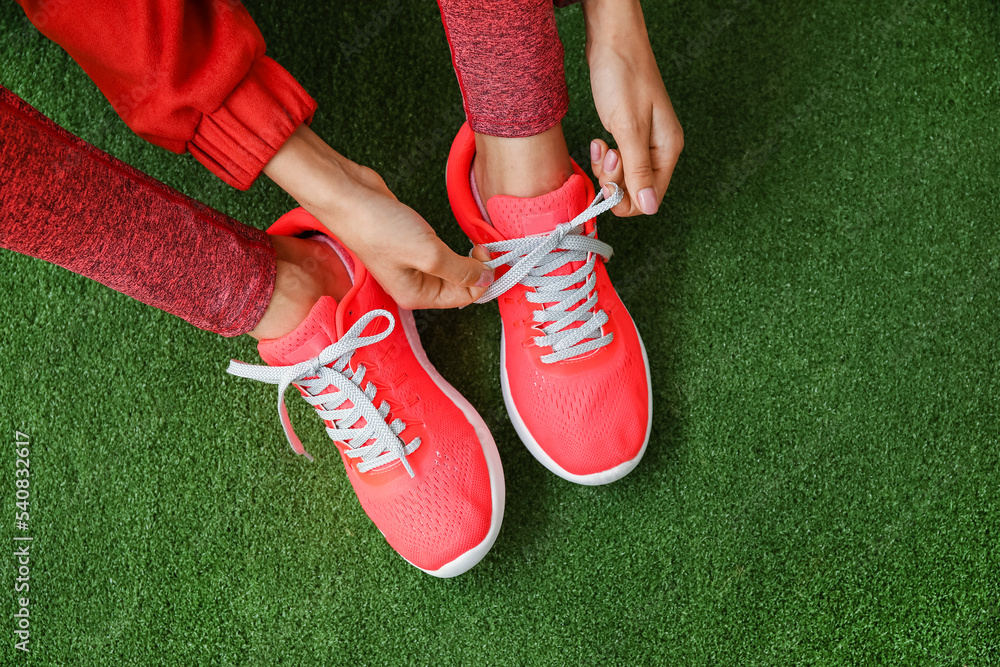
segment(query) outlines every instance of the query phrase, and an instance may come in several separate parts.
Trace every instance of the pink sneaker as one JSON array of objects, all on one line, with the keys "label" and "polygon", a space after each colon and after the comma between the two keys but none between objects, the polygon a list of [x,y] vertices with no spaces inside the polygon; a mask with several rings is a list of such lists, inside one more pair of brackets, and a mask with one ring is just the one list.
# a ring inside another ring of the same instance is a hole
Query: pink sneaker
[{"label": "pink sneaker", "polygon": [[227,371],[235,375],[279,385],[278,410],[292,449],[310,458],[292,429],[283,401],[284,392],[290,383],[316,408],[339,452],[362,507],[395,550],[411,564],[436,577],[452,577],[467,571],[484,557],[496,539],[504,512],[505,486],[499,454],[489,430],[475,409],[431,365],[420,343],[411,311],[401,310],[353,255],[330,236],[319,222],[303,209],[295,209],[278,220],[268,231],[275,235],[297,236],[316,232],[338,252],[352,277],[353,287],[339,304],[330,296],[320,299],[300,327],[280,339],[261,341],[257,348],[267,367],[233,361]]},{"label": "pink sneaker", "polygon": [[594,196],[594,186],[577,164],[574,173],[560,190],[535,198],[491,197],[484,211],[475,188],[472,166],[475,150],[475,135],[466,123],[452,145],[447,168],[447,186],[453,213],[470,239],[490,250],[497,278],[478,302],[497,298],[503,327],[501,345],[501,386],[510,418],[526,448],[547,468],[566,480],[594,486],[615,481],[632,471],[645,453],[652,424],[652,397],[649,367],[643,343],[631,318],[609,280],[604,264],[611,254],[611,247],[596,238],[595,216],[620,202],[620,191],[608,202]]}]

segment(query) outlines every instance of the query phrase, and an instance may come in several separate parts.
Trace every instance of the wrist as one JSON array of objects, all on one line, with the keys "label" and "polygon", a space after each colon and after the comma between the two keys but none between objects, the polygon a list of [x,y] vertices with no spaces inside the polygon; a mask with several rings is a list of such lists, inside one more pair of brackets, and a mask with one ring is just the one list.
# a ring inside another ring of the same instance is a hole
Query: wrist
[{"label": "wrist", "polygon": [[583,9],[586,31],[586,47],[588,59],[593,46],[607,46],[615,48],[634,43],[639,40],[648,41],[648,37],[643,16],[640,0],[582,0],[581,5]]},{"label": "wrist", "polygon": [[264,167],[264,173],[302,205],[307,208],[325,204],[329,192],[346,186],[347,176],[339,160],[340,156],[305,125],[301,125],[292,134]]},{"label": "wrist", "polygon": [[[304,208],[322,221],[328,226],[348,217],[337,214],[350,202],[369,196],[380,180],[374,172],[349,160],[334,150],[304,124],[298,127],[264,168],[264,173],[291,196]],[[337,235],[338,230],[330,229]]]}]

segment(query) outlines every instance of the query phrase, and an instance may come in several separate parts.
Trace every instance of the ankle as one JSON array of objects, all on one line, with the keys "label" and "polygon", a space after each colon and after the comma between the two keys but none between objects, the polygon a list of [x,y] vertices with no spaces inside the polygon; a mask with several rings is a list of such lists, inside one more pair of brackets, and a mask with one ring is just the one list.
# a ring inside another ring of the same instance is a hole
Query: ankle
[{"label": "ankle", "polygon": [[552,128],[536,136],[521,138],[507,138],[476,134],[476,155],[473,167],[478,191],[484,204],[494,195],[507,195],[517,197],[536,197],[559,189],[574,172],[560,123]]},{"label": "ankle", "polygon": [[321,297],[330,296],[340,301],[351,287],[351,282],[345,266],[332,248],[320,241],[281,236],[272,236],[276,254],[276,270],[275,283],[270,302],[260,322],[248,334],[259,341],[279,338],[293,331],[305,320],[312,308]]}]

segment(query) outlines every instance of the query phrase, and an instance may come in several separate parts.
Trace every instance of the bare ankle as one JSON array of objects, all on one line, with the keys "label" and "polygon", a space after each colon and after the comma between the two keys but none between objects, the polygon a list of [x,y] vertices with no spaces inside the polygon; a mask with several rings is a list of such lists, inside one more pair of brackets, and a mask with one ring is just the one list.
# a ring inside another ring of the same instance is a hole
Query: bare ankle
[{"label": "bare ankle", "polygon": [[276,270],[275,283],[270,303],[261,320],[248,334],[259,341],[279,338],[293,331],[308,315],[315,303],[323,296],[330,296],[340,301],[351,287],[351,282],[345,266],[335,252],[328,246],[320,241],[280,236],[272,236],[276,254]]},{"label": "bare ankle", "polygon": [[535,197],[559,189],[573,173],[573,166],[560,124],[536,136],[521,138],[505,138],[476,134],[477,152],[473,168],[479,193],[484,203],[493,195],[506,195],[518,197]]}]

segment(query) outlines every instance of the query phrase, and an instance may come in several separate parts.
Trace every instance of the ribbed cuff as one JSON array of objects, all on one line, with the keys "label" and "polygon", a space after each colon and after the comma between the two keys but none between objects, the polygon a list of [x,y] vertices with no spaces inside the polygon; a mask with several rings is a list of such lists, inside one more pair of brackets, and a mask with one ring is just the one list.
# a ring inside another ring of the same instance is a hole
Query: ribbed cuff
[{"label": "ribbed cuff", "polygon": [[187,147],[194,157],[225,182],[241,190],[249,188],[268,162],[299,125],[310,122],[317,107],[316,103],[293,77],[276,62],[265,56],[255,61],[249,72],[217,110],[202,117]]}]

